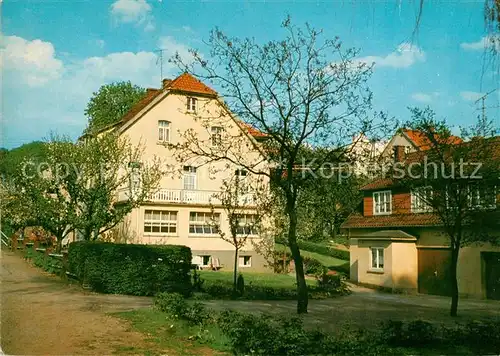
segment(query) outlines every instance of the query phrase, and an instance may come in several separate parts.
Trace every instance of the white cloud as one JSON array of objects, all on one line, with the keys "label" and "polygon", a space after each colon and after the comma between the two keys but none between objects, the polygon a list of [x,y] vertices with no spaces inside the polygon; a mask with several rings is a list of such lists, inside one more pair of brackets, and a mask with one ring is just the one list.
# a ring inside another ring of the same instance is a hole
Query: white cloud
[{"label": "white cloud", "polygon": [[60,78],[63,73],[63,62],[55,57],[55,50],[52,43],[37,39],[30,41],[17,36],[5,36],[2,43],[3,59],[1,65],[2,70],[13,73],[26,84],[31,87],[43,85],[48,82]]},{"label": "white cloud", "polygon": [[115,20],[119,23],[132,23],[141,24],[146,23],[146,27],[149,29],[153,26],[150,18],[150,14],[152,9],[146,0],[116,0],[111,6],[111,14]]},{"label": "white cloud", "polygon": [[460,47],[465,50],[469,51],[482,50],[495,47],[496,51],[500,51],[500,36],[483,36],[479,41],[475,42],[464,42],[460,44]]},{"label": "white cloud", "polygon": [[441,94],[439,92],[427,93],[420,92],[416,92],[411,95],[412,99],[419,102],[426,103],[430,103]]},{"label": "white cloud", "polygon": [[461,91],[460,94],[461,98],[466,101],[475,101],[477,100],[485,94],[483,93],[471,91]]},{"label": "white cloud", "polygon": [[[161,87],[160,70],[155,53],[147,51],[135,52],[120,52],[110,53],[104,56],[86,58],[79,60],[57,60],[52,43],[39,40],[29,42],[17,36],[14,43],[28,44],[33,43],[45,50],[34,51],[30,50],[16,51],[16,57],[11,54],[4,56],[3,85],[9,90],[4,90],[4,106],[3,119],[10,123],[4,126],[3,137],[5,141],[0,144],[10,147],[16,146],[28,141],[45,138],[50,130],[57,130],[74,138],[80,135],[87,121],[84,115],[84,109],[91,95],[102,85],[116,81],[128,80],[143,87]],[[168,52],[172,54],[177,50],[184,56],[187,52],[187,47],[177,42],[171,36],[161,39],[163,45],[168,45]],[[177,74],[177,68],[172,64],[164,61],[163,69],[164,77],[172,77]],[[38,70],[29,72],[26,67],[29,63]],[[26,79],[36,76],[36,81],[24,80],[23,75],[27,75]],[[18,62],[16,68],[11,68],[14,60]],[[44,56],[33,56],[32,53],[42,53]],[[25,53],[24,57],[18,53]],[[20,65],[22,59],[24,64]]]},{"label": "white cloud", "polygon": [[392,52],[385,56],[368,56],[355,59],[355,62],[358,62],[370,64],[375,63],[376,68],[377,67],[408,68],[417,62],[422,62],[426,59],[424,51],[418,47],[414,45],[407,43],[400,44],[396,50],[397,51]]}]

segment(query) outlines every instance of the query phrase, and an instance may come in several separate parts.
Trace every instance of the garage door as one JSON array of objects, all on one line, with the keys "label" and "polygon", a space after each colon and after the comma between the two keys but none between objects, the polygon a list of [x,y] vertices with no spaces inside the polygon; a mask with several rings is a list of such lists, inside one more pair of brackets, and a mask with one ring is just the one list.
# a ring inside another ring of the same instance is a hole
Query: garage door
[{"label": "garage door", "polygon": [[485,262],[485,277],[486,295],[488,299],[500,300],[500,253],[490,252],[483,252],[483,258]]},{"label": "garage door", "polygon": [[451,251],[448,249],[418,249],[418,289],[419,293],[426,294],[449,296],[451,295],[450,270],[451,260]]}]

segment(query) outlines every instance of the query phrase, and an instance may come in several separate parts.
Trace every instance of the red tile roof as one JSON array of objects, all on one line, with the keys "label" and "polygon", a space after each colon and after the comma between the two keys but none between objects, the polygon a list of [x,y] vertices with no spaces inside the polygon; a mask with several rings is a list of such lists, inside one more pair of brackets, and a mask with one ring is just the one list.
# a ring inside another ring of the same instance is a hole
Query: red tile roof
[{"label": "red tile roof", "polygon": [[343,228],[368,228],[391,227],[403,227],[436,226],[443,225],[437,215],[431,213],[417,214],[398,214],[388,215],[368,216],[364,216],[360,213],[352,213],[341,226]]},{"label": "red tile roof", "polygon": [[268,135],[255,128],[249,124],[246,123],[242,121],[239,121],[239,122],[244,129],[246,129],[249,134],[255,138],[259,139],[260,138],[264,138],[268,136]]},{"label": "red tile roof", "polygon": [[381,178],[367,184],[361,187],[360,190],[375,190],[392,187],[395,183],[393,179],[389,178]]},{"label": "red tile roof", "polygon": [[[411,140],[413,141],[416,146],[422,150],[430,149],[431,143],[430,141],[423,132],[416,130],[402,129],[403,133]],[[459,144],[463,142],[464,141],[460,138],[456,136],[451,135],[448,139],[449,143],[452,144]]]},{"label": "red tile roof", "polygon": [[123,117],[121,121],[123,123],[131,119],[144,108],[156,98],[162,91],[163,90],[158,89],[148,88],[145,97],[142,99],[131,108]]},{"label": "red tile roof", "polygon": [[184,73],[166,85],[166,89],[177,90],[192,93],[207,95],[216,96],[218,93],[188,73]]}]

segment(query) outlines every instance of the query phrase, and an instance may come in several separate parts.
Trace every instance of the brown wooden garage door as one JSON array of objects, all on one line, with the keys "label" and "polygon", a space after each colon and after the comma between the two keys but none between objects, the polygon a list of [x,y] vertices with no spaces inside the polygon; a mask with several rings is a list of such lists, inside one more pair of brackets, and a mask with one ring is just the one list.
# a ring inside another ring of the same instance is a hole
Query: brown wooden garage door
[{"label": "brown wooden garage door", "polygon": [[451,252],[449,249],[422,249],[418,249],[418,289],[419,293],[437,295],[450,296],[451,294],[450,274]]},{"label": "brown wooden garage door", "polygon": [[488,299],[500,300],[500,253],[492,252],[484,252],[482,253],[485,264],[485,277],[486,295]]}]

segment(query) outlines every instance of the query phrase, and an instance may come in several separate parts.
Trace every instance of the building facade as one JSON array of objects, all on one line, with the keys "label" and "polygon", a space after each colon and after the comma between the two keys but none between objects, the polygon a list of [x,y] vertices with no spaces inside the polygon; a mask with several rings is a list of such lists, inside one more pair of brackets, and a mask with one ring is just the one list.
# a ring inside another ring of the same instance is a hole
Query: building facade
[{"label": "building facade", "polygon": [[[120,234],[126,236],[127,242],[149,244],[178,244],[190,247],[193,254],[193,262],[203,268],[214,268],[232,271],[234,264],[234,246],[222,239],[213,224],[214,220],[218,222],[222,231],[229,235],[229,227],[226,213],[217,197],[221,190],[224,182],[236,177],[243,182],[253,181],[252,175],[241,166],[225,161],[212,162],[201,156],[182,154],[187,140],[205,150],[223,150],[229,146],[250,161],[264,161],[258,147],[258,141],[263,135],[235,118],[221,101],[215,91],[185,72],[175,80],[164,80],[162,89],[148,89],[146,97],[128,112],[120,123],[109,129],[130,140],[131,144],[143,146],[143,161],[160,159],[165,172],[156,191],[152,192],[145,203],[131,212],[119,227]],[[264,258],[256,253],[254,246],[261,240],[260,232],[249,224],[241,227],[241,233],[248,235],[247,242],[239,253],[238,268],[257,271],[266,270]],[[257,206],[251,193],[243,198],[242,222],[255,220]],[[127,198],[131,187],[125,187],[117,193],[117,204]]]}]

